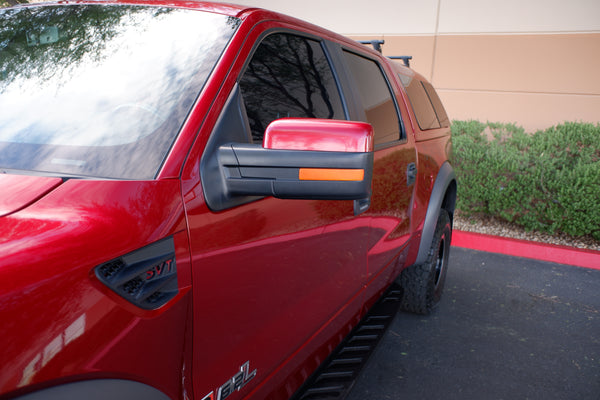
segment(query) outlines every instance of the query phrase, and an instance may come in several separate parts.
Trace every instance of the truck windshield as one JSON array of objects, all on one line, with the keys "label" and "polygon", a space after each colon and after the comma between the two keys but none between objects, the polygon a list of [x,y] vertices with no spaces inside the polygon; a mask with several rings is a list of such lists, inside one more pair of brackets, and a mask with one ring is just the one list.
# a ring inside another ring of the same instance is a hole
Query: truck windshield
[{"label": "truck windshield", "polygon": [[15,170],[35,171],[62,176],[84,176],[123,179],[151,179],[155,177],[193,104],[217,61],[238,25],[237,19],[218,14],[189,10],[156,7],[93,4],[80,5],[25,7],[0,10],[0,171]]}]

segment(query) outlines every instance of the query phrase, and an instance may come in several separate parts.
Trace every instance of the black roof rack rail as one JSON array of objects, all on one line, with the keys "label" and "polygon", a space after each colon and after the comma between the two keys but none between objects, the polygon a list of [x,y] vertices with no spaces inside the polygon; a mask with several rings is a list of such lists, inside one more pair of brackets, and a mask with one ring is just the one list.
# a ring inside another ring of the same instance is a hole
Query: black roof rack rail
[{"label": "black roof rack rail", "polygon": [[[381,53],[382,53],[382,49],[381,47],[385,42],[385,40],[362,40],[364,41],[359,41],[359,43],[367,45],[372,45],[373,49]],[[410,67],[410,61],[414,57],[410,56],[388,56],[388,58],[393,59],[401,59],[406,67]]]},{"label": "black roof rack rail", "polygon": [[410,67],[410,60],[414,57],[410,56],[388,56],[388,58],[393,59],[401,59],[406,67]]},{"label": "black roof rack rail", "polygon": [[370,45],[374,48],[373,49],[381,53],[382,53],[382,51],[381,46],[386,42],[383,40],[368,40],[366,41],[359,41],[359,43],[363,44]]}]

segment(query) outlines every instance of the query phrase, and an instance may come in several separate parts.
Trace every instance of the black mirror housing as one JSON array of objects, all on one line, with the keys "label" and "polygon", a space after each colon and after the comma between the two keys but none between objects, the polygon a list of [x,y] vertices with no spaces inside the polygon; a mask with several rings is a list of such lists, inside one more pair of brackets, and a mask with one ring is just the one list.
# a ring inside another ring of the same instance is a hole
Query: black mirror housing
[{"label": "black mirror housing", "polygon": [[370,197],[371,191],[373,152],[360,153],[265,149],[259,145],[231,144],[219,147],[219,157],[228,192],[232,195],[273,196],[277,198],[288,199],[356,200]]},{"label": "black mirror housing", "polygon": [[220,145],[213,156],[216,160],[211,175],[211,194],[205,192],[208,206],[213,210],[217,211],[265,196],[288,199],[355,200],[355,212],[360,213],[368,208],[371,191],[373,163],[373,131],[371,125],[361,122],[315,119],[283,119],[272,122],[266,129],[263,145],[243,143],[228,143]]}]

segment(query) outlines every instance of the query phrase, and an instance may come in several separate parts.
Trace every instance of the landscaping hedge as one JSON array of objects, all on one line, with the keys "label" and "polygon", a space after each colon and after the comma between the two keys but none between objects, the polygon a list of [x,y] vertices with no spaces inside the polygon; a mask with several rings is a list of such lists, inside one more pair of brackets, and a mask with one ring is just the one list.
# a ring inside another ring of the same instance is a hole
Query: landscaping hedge
[{"label": "landscaping hedge", "polygon": [[520,225],[527,229],[552,233],[563,232],[575,236],[590,235],[600,241],[600,125],[584,123],[566,123],[528,135],[523,129],[512,124],[483,123],[476,121],[454,121],[452,126],[453,140],[453,163],[458,181],[458,196],[457,209],[466,214],[488,214]]}]

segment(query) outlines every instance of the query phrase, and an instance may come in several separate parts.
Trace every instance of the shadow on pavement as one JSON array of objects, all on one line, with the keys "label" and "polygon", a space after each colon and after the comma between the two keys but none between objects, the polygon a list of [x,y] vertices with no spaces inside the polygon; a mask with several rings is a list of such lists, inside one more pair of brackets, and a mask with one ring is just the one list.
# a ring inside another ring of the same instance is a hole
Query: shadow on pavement
[{"label": "shadow on pavement", "polygon": [[399,312],[351,393],[348,400],[381,399],[554,399],[600,400],[600,271],[453,247],[443,296],[440,306],[428,317]]}]

